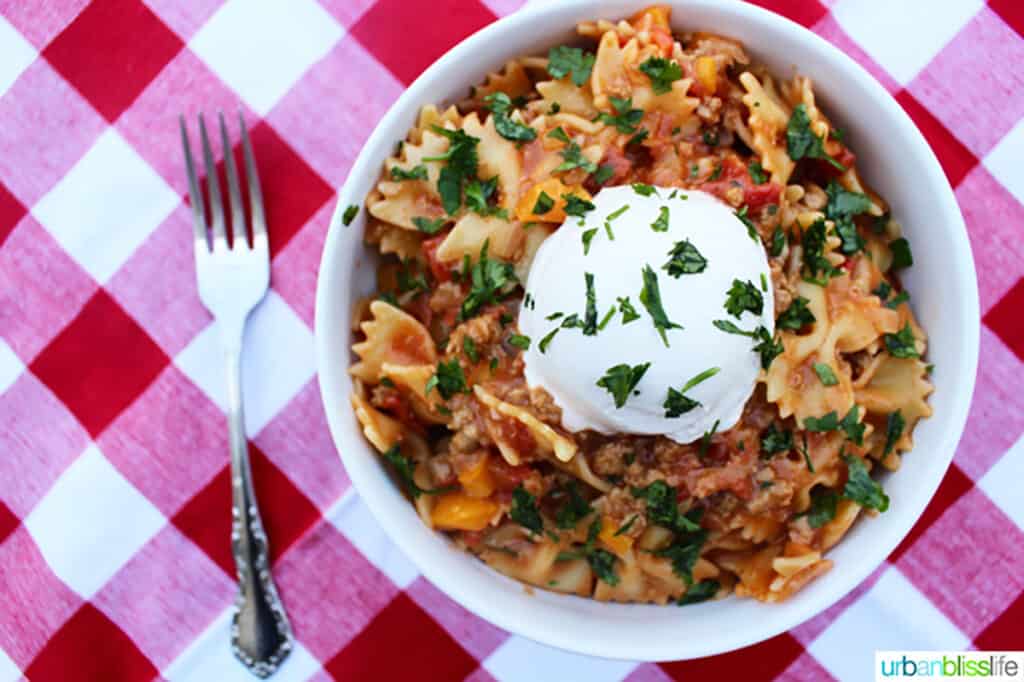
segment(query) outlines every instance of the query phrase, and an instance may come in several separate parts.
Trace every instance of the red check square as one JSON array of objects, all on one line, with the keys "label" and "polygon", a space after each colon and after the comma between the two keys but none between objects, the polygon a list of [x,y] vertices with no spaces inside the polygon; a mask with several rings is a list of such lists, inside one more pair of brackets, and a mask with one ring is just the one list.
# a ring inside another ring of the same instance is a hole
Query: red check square
[{"label": "red check square", "polygon": [[747,0],[752,4],[762,7],[787,18],[808,28],[812,26],[827,14],[828,10],[819,0]]},{"label": "red check square", "polygon": [[923,105],[908,90],[902,90],[895,95],[896,100],[900,103],[913,120],[935,153],[946,174],[951,186],[955,188],[971,169],[977,165],[978,161],[968,148],[954,135]]},{"label": "red check square", "polygon": [[945,511],[973,487],[971,479],[967,477],[954,462],[950,467],[931,501],[908,534],[891,554],[888,560],[895,563]]},{"label": "red check square", "polygon": [[15,228],[18,223],[27,212],[25,208],[10,192],[2,182],[0,182],[0,247],[2,247],[7,238]]},{"label": "red check square", "polygon": [[1021,278],[1005,295],[1002,299],[993,306],[983,318],[986,325],[996,333],[1002,340],[1016,355],[1020,359],[1024,362],[1024,313],[1024,278]]},{"label": "red check square", "polygon": [[[333,658],[324,667],[338,680],[416,680],[420,682],[445,682],[463,679],[477,667],[477,662],[431,618],[404,593],[400,594],[376,616],[371,623]],[[381,645],[386,642],[401,642],[401,654],[397,655]]]},{"label": "red check square", "polygon": [[975,643],[978,649],[985,650],[1019,650],[1024,642],[1024,593],[1023,591],[1004,613],[994,621],[976,638]]},{"label": "red check square", "polygon": [[18,528],[20,521],[6,505],[0,502],[0,544]]},{"label": "red check square", "polygon": [[85,603],[51,639],[25,672],[27,679],[39,682],[61,682],[72,679],[91,680],[116,680],[120,682],[148,682],[156,676],[158,671],[124,632],[91,603]]},{"label": "red check square", "polygon": [[[438,0],[429,3],[400,0],[378,0],[349,31],[382,63],[402,82],[409,84],[428,66],[459,41],[481,28],[495,21],[495,15],[478,0]],[[410,36],[415,36],[415,50],[409,43]]]},{"label": "red check square", "polygon": [[100,290],[85,304],[80,313],[40,354],[31,364],[31,368],[72,411],[94,438],[126,407],[141,393],[169,362],[168,357],[104,290]]},{"label": "red check square", "polygon": [[999,14],[1002,19],[1017,32],[1020,36],[1024,37],[1024,5],[1017,0],[988,0],[989,7]]},{"label": "red check square", "polygon": [[140,0],[95,0],[59,35],[44,50],[43,55],[68,81],[72,83],[107,120],[113,122],[183,46],[182,41]]},{"label": "red check square", "polygon": [[[250,454],[255,492],[261,506],[262,518],[270,546],[270,557],[273,564],[319,517],[319,512],[287,476],[256,447],[250,443]],[[229,575],[235,576],[235,568],[230,548],[231,510],[230,469],[226,466],[175,515],[171,522],[200,547]]]},{"label": "red check square", "polygon": [[792,664],[804,651],[803,647],[790,633],[785,633],[755,645],[717,656],[686,661],[667,662],[659,664],[674,680],[704,679],[713,680],[730,680],[745,679],[754,670],[763,679],[773,679]]}]

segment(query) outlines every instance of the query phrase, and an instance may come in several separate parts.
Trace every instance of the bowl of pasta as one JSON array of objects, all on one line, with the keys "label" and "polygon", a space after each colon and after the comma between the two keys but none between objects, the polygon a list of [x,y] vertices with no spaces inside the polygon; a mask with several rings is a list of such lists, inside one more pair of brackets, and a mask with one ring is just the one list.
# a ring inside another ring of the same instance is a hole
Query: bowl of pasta
[{"label": "bowl of pasta", "polygon": [[340,191],[319,274],[315,315],[319,378],[330,429],[352,482],[387,533],[434,584],[468,609],[507,630],[568,650],[613,658],[668,660],[712,655],[767,639],[821,612],[866,578],[907,534],[935,492],[960,439],[973,389],[979,339],[977,282],[963,220],[942,170],[923,137],[892,97],[856,63],[804,28],[750,4],[689,0],[642,8],[633,3],[577,1],[528,7],[464,40],[423,73],[397,101],[370,137]]}]

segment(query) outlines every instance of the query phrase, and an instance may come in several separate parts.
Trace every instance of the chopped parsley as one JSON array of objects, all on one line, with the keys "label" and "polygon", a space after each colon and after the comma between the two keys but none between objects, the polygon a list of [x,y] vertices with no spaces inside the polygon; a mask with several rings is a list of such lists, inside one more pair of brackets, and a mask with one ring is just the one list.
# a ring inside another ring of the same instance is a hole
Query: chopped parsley
[{"label": "chopped parsley", "polygon": [[511,345],[524,351],[529,349],[531,342],[530,337],[516,333],[512,333],[508,338],[508,343]]},{"label": "chopped parsley", "polygon": [[760,275],[760,284],[762,292],[768,292],[768,284],[766,275],[762,272]]},{"label": "chopped parsley", "polygon": [[598,325],[598,331],[603,330],[610,322],[616,312],[616,308],[613,304],[609,309]]},{"label": "chopped parsley", "polygon": [[741,329],[734,323],[729,320],[714,320],[712,323],[715,327],[724,332],[732,334],[746,336],[751,338],[755,338],[757,334],[756,331],[746,331]]},{"label": "chopped parsley", "polygon": [[603,377],[596,382],[597,386],[605,389],[612,395],[616,408],[622,408],[650,366],[650,362],[632,366],[625,364],[619,364],[608,369]]},{"label": "chopped parsley", "polygon": [[465,203],[470,210],[483,216],[495,215],[507,220],[508,218],[507,210],[489,203],[492,198],[496,198],[497,175],[488,180],[482,181],[476,178],[465,185]]},{"label": "chopped parsley", "polygon": [[559,46],[549,49],[547,72],[556,79],[561,79],[568,75],[577,87],[582,87],[589,79],[595,60],[595,55],[578,48],[563,46]]},{"label": "chopped parsley", "polygon": [[555,172],[562,172],[571,170],[577,168],[583,169],[587,174],[594,173],[597,169],[597,165],[584,157],[580,148],[575,142],[570,142],[564,149],[559,152],[563,158],[563,162],[552,171]]},{"label": "chopped parsley", "polygon": [[487,255],[489,240],[485,240],[478,260],[468,271],[471,288],[460,309],[460,316],[463,320],[471,318],[483,306],[496,300],[503,287],[516,282],[513,266],[509,263],[489,259]]},{"label": "chopped parsley", "polygon": [[835,491],[815,488],[811,494],[811,505],[806,514],[808,522],[811,528],[817,529],[834,519],[839,496]]},{"label": "chopped parsley", "polygon": [[763,432],[761,439],[761,451],[762,457],[768,458],[772,455],[793,450],[793,435],[791,430],[779,428],[774,422]]},{"label": "chopped parsley", "polygon": [[352,204],[347,207],[343,213],[342,218],[342,222],[344,226],[348,226],[351,224],[358,213],[359,209],[357,205]]},{"label": "chopped parsley", "polygon": [[885,307],[896,310],[898,306],[909,301],[910,297],[909,293],[906,291],[902,291],[885,303]]},{"label": "chopped parsley", "polygon": [[612,537],[617,537],[622,535],[628,532],[635,523],[639,516],[638,514],[634,514],[615,531]]},{"label": "chopped parsley", "polygon": [[524,489],[523,484],[519,484],[512,493],[512,504],[508,515],[513,521],[535,534],[540,534],[543,530],[543,521],[540,515],[534,496]]},{"label": "chopped parsley", "polygon": [[622,314],[622,324],[626,324],[640,319],[640,315],[636,310],[632,304],[629,297],[618,297],[617,300],[619,310]]},{"label": "chopped parsley", "polygon": [[558,126],[547,134],[547,137],[555,139],[563,142],[567,144],[571,143],[572,141],[562,127]]},{"label": "chopped parsley", "polygon": [[701,462],[703,462],[711,443],[713,437],[717,431],[721,420],[716,420],[711,429],[712,430],[707,431],[702,435],[698,451],[698,457]]},{"label": "chopped parsley", "polygon": [[618,584],[619,578],[614,570],[616,559],[615,555],[606,550],[595,547],[595,542],[601,531],[601,518],[596,518],[588,529],[586,542],[580,550],[560,552],[556,557],[555,561],[565,561],[577,559],[585,559],[593,572],[602,581],[613,586]]},{"label": "chopped parsley", "polygon": [[585,231],[581,234],[584,251],[584,255],[588,255],[591,243],[598,230],[597,228],[592,228]]},{"label": "chopped parsley", "polygon": [[777,318],[776,323],[777,328],[792,331],[799,331],[806,326],[817,321],[812,311],[807,307],[809,300],[803,297],[798,296],[784,312]]},{"label": "chopped parsley", "polygon": [[594,209],[595,205],[591,202],[576,195],[572,194],[565,194],[561,197],[566,201],[565,214],[578,217],[583,217],[585,213]]},{"label": "chopped parsley", "polygon": [[624,99],[612,96],[609,99],[615,112],[614,116],[610,114],[603,112],[598,115],[598,119],[602,122],[615,127],[619,132],[627,134],[632,134],[636,132],[636,127],[642,119],[644,110],[632,108],[632,98]]},{"label": "chopped parsley", "polygon": [[830,277],[839,273],[824,254],[827,238],[825,221],[820,218],[804,231],[802,239],[803,251],[803,274],[805,279],[814,283],[824,286]]},{"label": "chopped parsley", "polygon": [[696,584],[689,586],[685,593],[676,601],[677,605],[682,606],[703,602],[715,597],[720,588],[719,581],[712,579],[706,579]]},{"label": "chopped parsley", "polygon": [[476,179],[478,163],[477,148],[480,139],[469,135],[461,130],[450,130],[434,125],[431,130],[449,139],[449,146],[445,153],[434,157],[425,157],[423,161],[447,161],[446,166],[441,170],[438,182],[438,191],[445,211],[450,215],[455,214],[461,206],[463,189],[464,184]]},{"label": "chopped parsley", "polygon": [[643,286],[639,297],[640,301],[647,311],[665,346],[669,347],[666,331],[672,329],[682,329],[683,327],[669,319],[662,305],[659,287],[656,273],[649,265],[645,265],[642,272]]},{"label": "chopped parsley", "polygon": [[755,330],[754,337],[758,342],[752,350],[760,355],[762,369],[767,370],[776,357],[784,351],[784,347],[781,341],[773,337],[764,326],[760,326]]},{"label": "chopped parsley", "polygon": [[533,214],[538,215],[542,215],[551,211],[554,205],[554,199],[545,192],[541,191],[538,196],[532,211]]},{"label": "chopped parsley", "polygon": [[885,512],[889,506],[889,499],[879,484],[871,478],[866,466],[861,458],[852,455],[844,455],[843,458],[847,465],[848,471],[848,477],[843,493],[843,497],[853,501],[865,508],[874,509],[880,512]]},{"label": "chopped parsley", "polygon": [[503,92],[494,92],[484,98],[493,115],[496,132],[504,138],[513,141],[531,141],[535,139],[538,133],[532,128],[511,118],[510,113],[514,106],[512,99]]},{"label": "chopped parsley", "polygon": [[833,179],[828,185],[826,189],[828,200],[826,207],[826,217],[834,221],[836,233],[841,241],[840,250],[843,254],[850,255],[864,249],[865,243],[853,221],[853,216],[867,212],[871,206],[871,201],[865,194],[847,191]]},{"label": "chopped parsley", "polygon": [[630,207],[629,203],[618,208],[607,216],[606,220],[610,222],[616,219],[625,213]]},{"label": "chopped parsley", "polygon": [[888,415],[886,426],[886,435],[885,444],[883,450],[883,456],[887,456],[892,452],[903,433],[905,428],[905,420],[900,410],[896,411]]},{"label": "chopped parsley", "polygon": [[425,489],[418,486],[414,478],[416,464],[413,460],[403,455],[397,443],[381,455],[398,478],[402,486],[409,495],[415,499],[424,494],[438,494],[454,490],[454,485],[431,489]]},{"label": "chopped parsley", "polygon": [[599,166],[597,170],[593,175],[593,180],[597,185],[602,185],[612,178],[615,174],[615,170],[613,166],[606,164],[604,164]]},{"label": "chopped parsley", "polygon": [[686,396],[686,392],[695,386],[718,373],[721,368],[713,367],[691,378],[679,391],[669,386],[663,406],[666,410],[664,418],[677,418],[702,404],[698,401]]},{"label": "chopped parsley", "polygon": [[758,185],[766,183],[768,180],[760,163],[756,161],[752,161],[748,166],[748,171],[755,184]]},{"label": "chopped parsley", "polygon": [[679,64],[664,58],[656,57],[651,57],[639,65],[639,70],[646,74],[650,79],[652,88],[655,94],[664,94],[670,91],[674,82],[682,78],[682,70]]},{"label": "chopped parsley", "polygon": [[723,167],[721,163],[718,163],[711,174],[707,180],[712,182],[718,180],[721,175],[723,171]]},{"label": "chopped parsley", "polygon": [[734,215],[742,222],[747,229],[749,237],[760,244],[760,238],[755,225],[748,215],[748,206],[745,205],[736,211],[734,211]]},{"label": "chopped parsley", "polygon": [[903,328],[895,334],[886,333],[883,337],[886,348],[892,357],[901,358],[919,358],[920,354],[916,348],[914,336],[908,321]]},{"label": "chopped parsley", "polygon": [[685,533],[698,531],[700,527],[699,522],[701,514],[699,510],[692,511],[685,515],[680,513],[678,503],[678,491],[664,480],[656,480],[644,488],[636,487],[631,488],[632,497],[646,500],[646,517],[649,522],[677,532]]},{"label": "chopped parsley", "polygon": [[735,278],[731,287],[727,293],[727,298],[724,308],[730,314],[738,319],[745,310],[759,316],[763,311],[763,295],[754,284],[749,281],[743,282]]},{"label": "chopped parsley", "polygon": [[830,366],[825,363],[813,363],[813,369],[814,371],[823,385],[829,387],[839,384],[838,379]]},{"label": "chopped parsley", "polygon": [[719,134],[716,130],[710,129],[704,131],[702,135],[702,139],[705,145],[712,147],[718,146],[719,142]]},{"label": "chopped parsley", "polygon": [[439,218],[432,220],[425,217],[417,216],[412,218],[412,221],[414,225],[419,231],[429,235],[434,235],[441,231],[447,221],[443,218]]},{"label": "chopped parsley", "polygon": [[463,350],[468,359],[474,364],[479,361],[479,354],[474,339],[467,334],[463,338]]},{"label": "chopped parsley", "polygon": [[658,218],[651,224],[651,229],[656,232],[667,232],[669,227],[669,208],[665,206],[660,207]]},{"label": "chopped parsley", "polygon": [[773,232],[770,245],[769,254],[773,257],[780,257],[786,244],[786,237],[784,232],[780,226],[777,226]]},{"label": "chopped parsley", "polygon": [[786,135],[788,156],[795,161],[805,158],[821,159],[826,161],[841,171],[846,171],[845,167],[826,153],[824,149],[824,140],[816,136],[811,129],[811,123],[805,104],[801,103],[795,107],[788,123]]},{"label": "chopped parsley", "polygon": [[851,408],[847,414],[839,423],[839,427],[846,435],[847,439],[859,446],[863,444],[863,436],[867,426],[859,422],[859,406],[855,404]]},{"label": "chopped parsley", "polygon": [[669,254],[669,259],[662,268],[667,271],[670,276],[678,278],[685,274],[697,274],[703,272],[707,265],[707,261],[694,245],[688,239],[675,243]]},{"label": "chopped parsley", "polygon": [[803,426],[805,430],[812,432],[824,432],[837,430],[839,426],[839,418],[837,412],[833,410],[819,418],[811,417],[805,417]]},{"label": "chopped parsley", "polygon": [[909,267],[913,264],[913,258],[909,243],[907,239],[902,237],[889,242],[889,248],[892,254],[892,269],[899,269]]},{"label": "chopped parsley", "polygon": [[390,176],[393,181],[424,180],[428,179],[427,169],[424,165],[420,164],[410,169],[404,169],[397,166],[392,167],[390,171]]},{"label": "chopped parsley", "polygon": [[591,273],[585,273],[586,298],[584,318],[582,329],[582,333],[588,336],[597,335],[597,330],[598,317],[596,301],[596,291],[594,285],[594,275]]},{"label": "chopped parsley", "polygon": [[455,357],[447,362],[443,361],[438,363],[435,374],[428,379],[425,388],[425,394],[428,395],[436,387],[444,400],[448,400],[459,392],[469,393],[469,389],[461,366]]},{"label": "chopped parsley", "polygon": [[558,490],[556,497],[565,499],[565,503],[556,511],[556,525],[561,529],[572,529],[584,518],[594,510],[587,500],[580,494],[576,481],[570,481],[565,487]]},{"label": "chopped parsley", "polygon": [[631,186],[634,192],[641,196],[648,197],[658,194],[656,188],[651,185],[642,183],[632,183]]},{"label": "chopped parsley", "polygon": [[674,573],[683,580],[688,586],[693,584],[693,578],[692,571],[707,537],[707,531],[701,530],[685,533],[679,533],[670,546],[655,552],[656,556],[670,559]]}]

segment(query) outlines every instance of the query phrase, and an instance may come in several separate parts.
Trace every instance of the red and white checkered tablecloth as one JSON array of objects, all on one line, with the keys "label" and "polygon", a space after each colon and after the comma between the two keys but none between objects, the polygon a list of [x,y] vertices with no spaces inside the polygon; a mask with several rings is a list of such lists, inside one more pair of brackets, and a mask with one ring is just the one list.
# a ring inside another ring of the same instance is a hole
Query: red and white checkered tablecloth
[{"label": "red and white checkered tablecloth", "polygon": [[272,291],[253,316],[243,370],[256,481],[268,522],[277,579],[298,643],[276,680],[651,681],[677,679],[867,680],[875,649],[1024,649],[1024,390],[1024,2],[1006,0],[758,0],[829,39],[871,71],[909,112],[938,154],[965,215],[978,268],[983,313],[979,378],[967,430],[939,493],[907,539],[863,585],[821,616],[765,643],[715,658],[659,665],[597,660],[561,652],[505,633],[469,614],[430,585],[381,531],[351,487],[328,435],[315,378],[312,337],[314,282],[334,197],[361,145],[383,112],[415,76],[454,42],[520,5],[521,0],[193,0],[0,0],[0,680],[250,680],[227,647],[234,570],[229,553],[229,489],[222,375],[210,318],[196,298],[177,115],[243,108],[261,170],[273,253]]}]

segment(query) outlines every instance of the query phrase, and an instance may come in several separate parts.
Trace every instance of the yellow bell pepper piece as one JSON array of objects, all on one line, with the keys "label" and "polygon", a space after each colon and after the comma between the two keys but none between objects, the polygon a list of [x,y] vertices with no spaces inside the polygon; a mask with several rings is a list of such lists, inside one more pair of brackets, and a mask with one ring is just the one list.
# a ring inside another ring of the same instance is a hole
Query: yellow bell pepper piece
[{"label": "yellow bell pepper piece", "polygon": [[474,498],[487,498],[495,491],[495,482],[488,466],[489,457],[485,455],[479,459],[476,464],[459,474],[458,478],[466,494]]},{"label": "yellow bell pepper piece", "polygon": [[435,526],[442,529],[476,531],[484,529],[497,512],[499,508],[496,502],[489,499],[483,499],[472,497],[462,492],[454,492],[440,496],[431,512],[431,518]]},{"label": "yellow bell pepper piece", "polygon": [[[568,187],[557,178],[551,177],[531,187],[520,199],[516,208],[516,216],[522,222],[538,222],[561,223],[566,219],[565,208],[566,202],[562,195],[571,194],[588,201],[592,198],[590,194],[580,186]],[[542,214],[534,213],[537,201],[543,191],[553,201],[552,208]]]},{"label": "yellow bell pepper piece", "polygon": [[601,529],[598,539],[614,553],[621,558],[625,556],[630,550],[634,541],[633,538],[624,534],[616,536],[615,533],[622,526],[611,518],[603,515]]},{"label": "yellow bell pepper piece", "polygon": [[717,88],[718,73],[716,63],[713,57],[707,56],[702,56],[697,58],[695,68],[698,81],[700,82],[706,94],[713,95]]},{"label": "yellow bell pepper piece", "polygon": [[669,28],[669,17],[671,10],[667,5],[652,5],[638,12],[631,17],[631,24],[635,26],[639,26],[645,16],[650,16],[652,25],[658,25]]}]

